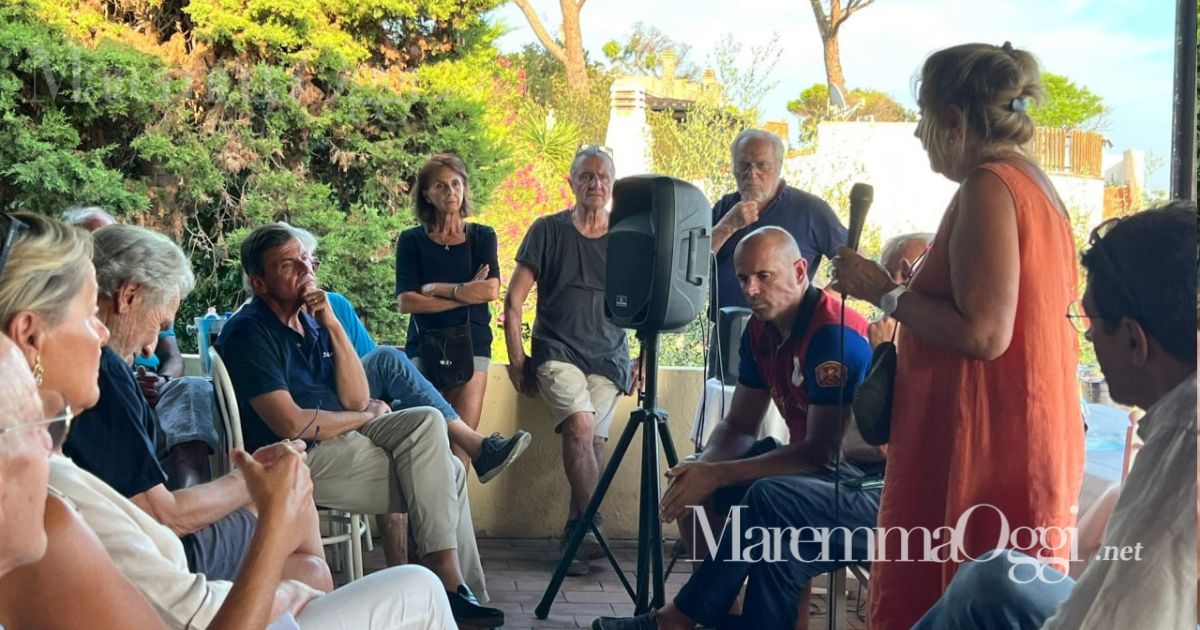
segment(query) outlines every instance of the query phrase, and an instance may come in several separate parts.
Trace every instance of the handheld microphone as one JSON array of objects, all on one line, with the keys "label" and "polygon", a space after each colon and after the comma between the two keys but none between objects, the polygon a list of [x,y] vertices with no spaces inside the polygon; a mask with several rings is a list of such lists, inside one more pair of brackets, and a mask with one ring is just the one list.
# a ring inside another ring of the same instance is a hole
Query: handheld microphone
[{"label": "handheld microphone", "polygon": [[864,227],[868,211],[873,201],[873,186],[863,183],[854,183],[849,196],[850,200],[850,217],[847,246],[851,249],[857,251],[859,246],[862,231]]}]

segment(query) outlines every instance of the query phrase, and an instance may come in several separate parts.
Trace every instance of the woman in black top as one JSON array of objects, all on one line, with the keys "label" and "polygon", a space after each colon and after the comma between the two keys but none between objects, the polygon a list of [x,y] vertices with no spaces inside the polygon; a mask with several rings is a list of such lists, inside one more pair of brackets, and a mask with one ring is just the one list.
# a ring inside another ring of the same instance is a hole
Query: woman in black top
[{"label": "woman in black top", "polygon": [[[492,335],[488,303],[498,299],[500,286],[496,233],[491,227],[465,221],[473,209],[469,199],[469,180],[464,163],[453,154],[437,154],[420,169],[413,190],[413,206],[419,225],[400,234],[396,251],[396,291],[400,312],[411,314],[405,351],[427,376],[432,376],[431,367],[422,360],[421,337],[431,331],[468,325],[474,358],[471,378],[463,384],[438,388],[474,434],[479,425],[491,354]],[[460,444],[471,436],[451,436],[452,450],[466,463],[470,457]]]}]

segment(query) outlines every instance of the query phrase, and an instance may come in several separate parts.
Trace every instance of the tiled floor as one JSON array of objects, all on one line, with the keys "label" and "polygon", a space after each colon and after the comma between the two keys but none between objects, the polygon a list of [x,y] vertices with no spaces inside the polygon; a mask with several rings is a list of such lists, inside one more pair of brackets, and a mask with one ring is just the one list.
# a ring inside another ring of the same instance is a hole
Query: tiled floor
[{"label": "tiled floor", "polygon": [[[503,609],[506,614],[506,630],[520,630],[534,628],[586,628],[598,616],[627,615],[632,613],[633,606],[620,581],[607,560],[593,561],[590,575],[566,578],[545,620],[538,620],[533,612],[543,596],[558,560],[557,540],[535,539],[480,539],[479,544],[491,598],[489,605]],[[632,572],[636,562],[636,546],[634,541],[611,541],[616,556],[632,585],[634,578]],[[691,568],[688,563],[679,562],[666,580],[667,597],[672,597],[686,580]],[[856,612],[856,586],[851,581],[845,628],[859,630],[867,627]],[[364,560],[367,573],[384,568],[382,551],[376,546],[374,551],[366,553]],[[810,629],[823,630],[827,623],[823,613],[810,616]],[[813,594],[814,608],[825,611],[825,596]]]}]

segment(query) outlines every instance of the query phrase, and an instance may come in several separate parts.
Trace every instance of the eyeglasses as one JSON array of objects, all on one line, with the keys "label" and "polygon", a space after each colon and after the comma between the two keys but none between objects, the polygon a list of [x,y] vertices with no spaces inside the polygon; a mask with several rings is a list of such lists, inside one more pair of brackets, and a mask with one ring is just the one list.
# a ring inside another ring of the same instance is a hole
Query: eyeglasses
[{"label": "eyeglasses", "polygon": [[1067,317],[1077,332],[1087,335],[1091,330],[1092,326],[1091,318],[1083,307],[1081,300],[1077,300],[1068,307]]},{"label": "eyeglasses", "polygon": [[0,436],[22,430],[44,428],[51,438],[53,451],[59,451],[68,435],[74,416],[69,404],[61,393],[47,390],[43,390],[41,394],[46,419],[36,422],[18,424],[16,426],[0,428]]},{"label": "eyeglasses", "polygon": [[29,226],[22,221],[6,213],[0,215],[0,242],[4,243],[0,249],[0,278],[2,278],[4,269],[7,263],[9,256],[19,234],[29,230]]}]

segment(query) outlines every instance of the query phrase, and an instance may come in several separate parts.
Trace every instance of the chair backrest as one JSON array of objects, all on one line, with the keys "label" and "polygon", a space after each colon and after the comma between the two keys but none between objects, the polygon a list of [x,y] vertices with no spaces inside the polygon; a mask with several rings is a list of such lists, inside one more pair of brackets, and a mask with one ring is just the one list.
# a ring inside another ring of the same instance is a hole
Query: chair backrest
[{"label": "chair backrest", "polygon": [[240,417],[236,396],[231,380],[222,359],[214,348],[210,347],[208,351],[212,368],[212,376],[214,389],[217,397],[219,412],[222,418],[225,433],[231,448],[244,448]]}]

